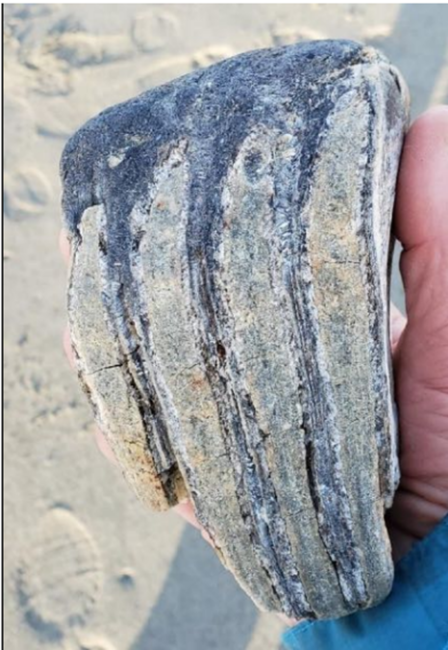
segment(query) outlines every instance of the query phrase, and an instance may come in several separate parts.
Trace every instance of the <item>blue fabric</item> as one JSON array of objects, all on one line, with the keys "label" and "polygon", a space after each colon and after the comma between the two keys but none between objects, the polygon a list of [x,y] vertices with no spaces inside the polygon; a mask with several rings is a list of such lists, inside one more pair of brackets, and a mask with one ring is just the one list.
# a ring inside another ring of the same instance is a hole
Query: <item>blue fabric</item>
[{"label": "blue fabric", "polygon": [[282,635],[283,646],[290,650],[448,650],[448,515],[428,537],[414,545],[409,553],[396,565],[394,585],[390,595],[382,604],[371,609],[358,612],[338,620],[306,622],[291,628]]}]

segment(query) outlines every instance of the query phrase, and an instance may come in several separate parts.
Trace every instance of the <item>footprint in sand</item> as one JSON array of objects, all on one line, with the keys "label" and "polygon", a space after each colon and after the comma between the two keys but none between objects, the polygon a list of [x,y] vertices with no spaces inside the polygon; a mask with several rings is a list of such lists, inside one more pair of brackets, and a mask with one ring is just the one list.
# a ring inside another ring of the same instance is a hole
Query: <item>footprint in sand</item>
[{"label": "footprint in sand", "polygon": [[7,119],[8,127],[5,131],[5,168],[10,169],[12,165],[22,159],[25,152],[34,146],[36,137],[36,128],[34,112],[30,103],[24,98],[11,96],[11,92],[16,92],[19,90],[16,83],[13,82],[11,75],[5,75],[5,80],[10,82],[10,91],[9,96],[5,94],[4,107],[4,113]]},{"label": "footprint in sand", "polygon": [[102,35],[85,32],[67,32],[62,34],[52,35],[47,38],[43,47],[45,53],[49,53],[59,60],[66,63],[72,68],[108,63],[129,59],[133,54],[132,42],[126,34],[118,34]]},{"label": "footprint in sand", "polygon": [[205,67],[232,56],[236,53],[233,49],[226,45],[218,45],[199,50],[190,55],[186,55],[169,58],[155,64],[148,69],[145,75],[141,77],[137,80],[137,84],[140,89],[145,90],[184,75],[194,70]]},{"label": "footprint in sand", "polygon": [[56,97],[61,96],[65,97],[73,91],[72,82],[73,84],[70,67],[66,61],[60,60],[50,52],[42,52],[40,48],[27,54],[25,61],[25,65],[32,73],[29,81],[31,89],[38,94],[51,97]]},{"label": "footprint in sand", "polygon": [[152,52],[163,49],[168,45],[172,46],[173,42],[177,37],[179,30],[177,20],[173,15],[163,12],[152,11],[143,12],[136,15],[131,27],[131,37],[134,43],[141,52]]},{"label": "footprint in sand", "polygon": [[[17,572],[17,594],[25,619],[42,640],[55,641],[62,639],[66,633],[85,625],[98,600],[103,574],[98,549],[88,530],[76,517],[67,510],[57,508],[52,510],[41,519],[34,535],[30,540],[26,551]],[[102,649],[109,650],[106,644]]]},{"label": "footprint in sand", "polygon": [[24,166],[11,173],[5,174],[5,212],[8,217],[15,219],[21,219],[40,215],[46,208],[51,198],[52,190],[50,183],[44,174],[37,168]]}]

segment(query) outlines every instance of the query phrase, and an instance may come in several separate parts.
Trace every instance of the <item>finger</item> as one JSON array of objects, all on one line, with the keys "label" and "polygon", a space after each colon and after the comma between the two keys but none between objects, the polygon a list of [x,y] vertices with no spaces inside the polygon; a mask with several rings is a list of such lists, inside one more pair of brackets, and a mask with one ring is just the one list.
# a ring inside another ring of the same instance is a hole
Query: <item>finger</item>
[{"label": "finger", "polygon": [[435,250],[447,247],[448,229],[447,199],[448,195],[447,170],[448,160],[448,106],[442,106],[428,110],[414,122],[406,138],[401,161],[397,189],[396,209],[394,225],[396,235],[406,251],[428,244]]},{"label": "finger", "polygon": [[428,529],[434,521],[441,520],[445,514],[445,509],[444,505],[427,499],[420,496],[413,491],[412,492],[402,488],[390,512],[392,516],[393,523],[400,531],[413,536],[418,540],[426,536]]},{"label": "finger", "polygon": [[448,457],[448,275],[447,267],[448,253],[448,107],[441,107],[427,112],[414,123],[405,141],[397,187],[396,211],[394,217],[394,231],[403,246],[400,267],[405,288],[407,325],[402,335],[396,357],[397,399],[402,433],[401,446],[401,464],[403,475],[433,483],[433,479],[446,476]]},{"label": "finger", "polygon": [[197,520],[192,503],[188,500],[180,503],[173,508],[173,511],[179,515],[186,521],[201,532],[202,537],[214,548],[214,544],[212,539],[208,533]]},{"label": "finger", "polygon": [[63,349],[67,358],[69,363],[72,370],[76,370],[75,355],[72,346],[69,327],[67,324],[64,330],[63,335]]},{"label": "finger", "polygon": [[119,464],[114,453],[105,436],[99,427],[95,425],[95,437],[96,443],[98,448],[105,458],[113,464],[115,465]]},{"label": "finger", "polygon": [[405,289],[407,315],[411,323],[416,322],[431,339],[433,332],[446,324],[448,314],[442,297],[447,295],[448,289],[447,261],[448,247],[448,107],[442,107],[427,112],[414,123],[407,137],[403,153],[398,182],[395,221],[395,231],[404,248],[400,262],[400,268],[403,278]]},{"label": "finger", "polygon": [[189,500],[186,500],[174,506],[173,510],[190,524],[199,530],[202,528],[196,518],[192,504]]},{"label": "finger", "polygon": [[390,333],[392,353],[394,353],[396,349],[401,336],[406,325],[407,320],[396,306],[391,302],[390,305]]},{"label": "finger", "polygon": [[71,252],[71,248],[66,229],[61,229],[59,235],[59,249],[62,257],[67,265],[69,264],[70,256]]}]

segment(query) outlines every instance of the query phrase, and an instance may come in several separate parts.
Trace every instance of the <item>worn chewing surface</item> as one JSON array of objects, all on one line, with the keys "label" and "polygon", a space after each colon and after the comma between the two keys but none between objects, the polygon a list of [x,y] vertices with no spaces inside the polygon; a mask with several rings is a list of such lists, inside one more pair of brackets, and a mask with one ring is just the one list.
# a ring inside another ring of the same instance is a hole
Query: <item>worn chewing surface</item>
[{"label": "worn chewing surface", "polygon": [[162,511],[189,495],[199,519],[214,540],[223,561],[259,607],[311,618],[337,617],[381,601],[389,592],[394,574],[383,511],[390,506],[399,479],[388,335],[390,224],[400,151],[408,120],[408,97],[404,80],[379,52],[350,41],[318,41],[298,45],[248,52],[183,77],[106,110],[85,124],[66,144],[61,163],[64,217],[73,242],[68,311],[80,379],[129,481],[151,507]]}]

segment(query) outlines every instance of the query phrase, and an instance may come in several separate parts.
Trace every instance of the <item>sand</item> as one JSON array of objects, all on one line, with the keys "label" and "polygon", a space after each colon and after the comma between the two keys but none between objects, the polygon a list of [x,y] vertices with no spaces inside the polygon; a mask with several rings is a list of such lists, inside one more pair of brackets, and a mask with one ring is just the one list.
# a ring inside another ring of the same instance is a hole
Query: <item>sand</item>
[{"label": "sand", "polygon": [[[65,269],[56,247],[60,224],[58,162],[64,142],[79,125],[102,109],[195,68],[245,50],[311,38],[354,38],[381,47],[402,71],[412,91],[414,117],[430,105],[448,101],[448,5],[261,5],[253,6],[109,5],[6,5],[5,10],[5,382],[5,582],[6,650],[49,648],[69,650],[264,650],[278,648],[282,624],[272,615],[259,613],[223,568],[198,533],[173,514],[157,515],[146,512],[123,482],[119,472],[105,461],[94,445],[91,413],[62,353],[61,335],[65,320]],[[401,285],[395,272],[393,290],[395,301],[403,307]]]}]

